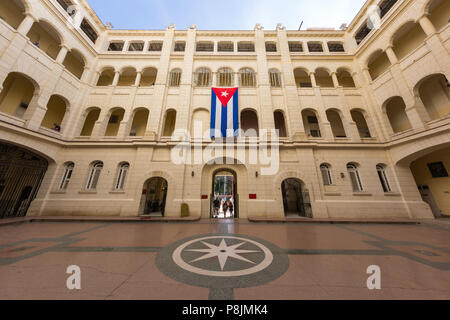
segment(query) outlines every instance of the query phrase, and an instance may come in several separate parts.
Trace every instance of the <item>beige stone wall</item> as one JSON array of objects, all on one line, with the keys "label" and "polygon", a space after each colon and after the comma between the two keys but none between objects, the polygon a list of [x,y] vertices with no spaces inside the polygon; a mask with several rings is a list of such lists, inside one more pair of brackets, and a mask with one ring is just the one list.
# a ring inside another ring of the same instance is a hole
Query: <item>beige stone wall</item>
[{"label": "beige stone wall", "polygon": [[[0,83],[4,83],[0,97],[0,140],[22,145],[51,159],[49,168],[29,215],[112,215],[135,216],[139,213],[144,183],[151,177],[162,177],[168,181],[166,216],[179,216],[181,203],[188,203],[192,215],[208,217],[213,171],[225,167],[237,173],[240,217],[263,216],[284,216],[281,185],[286,178],[298,178],[310,194],[313,216],[317,218],[340,217],[378,218],[385,217],[430,218],[433,214],[422,200],[410,168],[411,159],[446,146],[450,141],[449,93],[448,88],[436,89],[433,81],[422,84],[431,75],[450,77],[450,26],[443,23],[441,11],[449,10],[448,5],[438,3],[438,11],[425,0],[400,0],[382,20],[381,29],[372,31],[358,46],[353,37],[365,21],[364,9],[377,2],[370,0],[345,31],[320,30],[290,31],[279,25],[275,30],[265,30],[259,26],[250,31],[202,31],[193,26],[183,31],[171,26],[162,31],[107,30],[83,0],[74,21],[84,17],[95,27],[99,37],[94,44],[76,25],[67,23],[67,15],[54,0],[23,1],[26,11],[25,18],[12,17],[12,26],[0,19]],[[176,110],[175,129],[193,132],[194,121],[201,121],[205,130],[209,125],[210,87],[196,87],[193,74],[200,68],[208,68],[212,73],[212,86],[217,85],[217,72],[224,67],[232,69],[233,85],[238,86],[239,72],[243,67],[255,71],[256,87],[240,89],[240,111],[251,109],[257,113],[259,129],[275,128],[274,111],[281,111],[285,117],[287,136],[280,143],[280,167],[276,174],[263,177],[260,165],[241,164],[237,165],[173,164],[169,159],[176,142],[171,142],[164,132],[167,110]],[[9,95],[16,100],[29,99],[29,106],[23,117],[14,117],[11,111],[14,103],[5,103],[4,94],[11,84],[3,82],[13,72],[33,80],[34,92],[30,98],[20,92]],[[37,48],[27,36],[34,23],[43,22],[53,28],[63,45],[49,55],[41,48]],[[48,129],[50,122],[43,122],[51,96],[61,96],[67,105],[59,133]],[[389,100],[394,97],[403,100],[407,119],[411,126],[402,126],[395,134],[389,120]],[[96,191],[85,191],[90,164],[101,160],[104,165]],[[349,162],[358,164],[363,187],[363,192],[353,192],[347,168]],[[322,137],[312,137],[302,115],[306,109],[316,114]],[[130,168],[124,190],[112,190],[121,162],[129,162]],[[356,109],[364,114],[371,137],[361,137],[351,114]],[[69,160],[76,165],[67,190],[58,190],[65,165]],[[384,164],[392,190],[384,193],[376,171],[376,164]],[[320,168],[321,163],[331,164],[333,185],[323,186]],[[312,88],[299,88],[293,72],[302,69],[312,84]],[[196,42],[214,41],[215,52],[196,52]],[[169,87],[170,70],[181,69],[181,78],[179,87]],[[281,76],[281,88],[271,87],[269,70],[277,70]],[[352,76],[355,87],[341,85],[339,74],[343,69]],[[234,43],[235,52],[217,52],[217,44],[222,41]],[[127,52],[130,41],[144,41],[144,52]],[[327,42],[342,42],[345,53],[329,53]],[[254,42],[255,52],[237,52],[238,42]],[[108,68],[113,84],[97,87],[98,80]],[[109,41],[124,41],[124,52],[108,51]],[[154,83],[141,77],[148,67],[158,70]],[[304,53],[290,53],[288,42],[302,42]],[[322,43],[324,53],[308,52],[308,42]],[[163,41],[162,52],[148,52],[151,41]],[[278,52],[266,53],[265,42],[276,42]],[[174,52],[175,42],[186,41],[186,52]],[[91,121],[92,135],[84,131],[86,117]],[[372,63],[374,54],[383,53],[384,59]],[[118,116],[118,123],[108,123],[112,113]],[[92,110],[99,110],[98,118],[87,115]],[[342,122],[342,128],[336,128],[337,114]],[[441,201],[444,213],[448,212],[448,204]],[[134,127],[139,127],[135,136],[129,136]],[[249,199],[249,194],[257,194],[257,199]],[[334,117],[327,116],[333,109]]]}]

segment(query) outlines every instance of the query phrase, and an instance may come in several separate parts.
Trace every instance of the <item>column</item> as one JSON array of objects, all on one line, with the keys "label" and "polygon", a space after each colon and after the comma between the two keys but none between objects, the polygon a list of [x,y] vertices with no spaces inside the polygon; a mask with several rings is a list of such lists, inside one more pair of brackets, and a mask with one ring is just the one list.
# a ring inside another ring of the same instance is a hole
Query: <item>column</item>
[{"label": "column", "polygon": [[430,46],[428,47],[433,48],[432,53],[437,63],[448,77],[450,76],[450,58],[448,52],[441,39],[436,29],[433,24],[428,17],[428,13],[418,19],[420,25],[427,36],[427,39],[424,41]]},{"label": "column", "polygon": [[136,77],[134,86],[135,85],[137,87],[141,86],[140,85],[141,80],[142,76],[142,71],[138,71]]},{"label": "column", "polygon": [[398,59],[394,51],[392,46],[390,46],[386,49],[386,53],[391,64],[394,65],[398,63]]},{"label": "column", "polygon": [[145,139],[150,140],[157,140],[157,133],[160,127],[160,122],[162,118],[162,114],[164,109],[164,104],[167,87],[167,82],[169,71],[170,57],[174,40],[175,27],[172,25],[168,27],[167,26],[162,50],[159,67],[153,93],[153,104],[152,106],[153,110],[148,120],[145,135]]},{"label": "column", "polygon": [[117,86],[119,81],[120,73],[120,71],[115,71],[115,75],[113,81],[112,86]]},{"label": "column", "polygon": [[69,48],[64,45],[62,45],[60,50],[57,56],[56,61],[57,62],[61,64],[63,63],[69,50]]},{"label": "column", "polygon": [[29,13],[26,13],[26,15],[24,19],[21,23],[17,29],[18,32],[23,35],[26,36],[32,27],[33,25],[37,20],[34,16]]},{"label": "column", "polygon": [[301,104],[293,70],[293,65],[291,59],[291,53],[289,49],[286,27],[279,25],[277,27],[279,50],[281,55],[282,75],[283,86],[286,104],[286,108],[287,124],[289,124],[290,136],[293,141],[299,141],[306,140],[307,138],[305,131],[301,113],[300,112]]},{"label": "column", "polygon": [[335,88],[338,88],[340,86],[338,80],[336,73],[337,72],[331,72],[331,75],[333,83]]},{"label": "column", "polygon": [[437,31],[432,23],[428,17],[428,14],[426,14],[421,17],[420,17],[418,21],[423,30],[427,36],[430,36],[436,33]]},{"label": "column", "polygon": [[89,78],[89,69],[86,65],[85,67],[80,80],[84,83],[87,83]]},{"label": "column", "polygon": [[258,87],[258,93],[260,97],[260,102],[258,110],[258,116],[261,121],[261,125],[260,129],[265,130],[269,130],[275,128],[273,113],[271,90],[269,78],[265,47],[265,41],[264,30],[262,26],[256,25],[254,30],[255,34],[255,47],[257,66],[257,71],[256,69],[258,80],[257,79]]},{"label": "column", "polygon": [[316,81],[315,74],[314,72],[310,72],[310,77],[312,85],[313,88],[317,87],[317,83]]},{"label": "column", "polygon": [[37,130],[39,129],[43,119],[47,110],[46,106],[48,102],[50,97],[42,96],[44,95],[38,96],[39,93],[35,93],[35,94],[30,102],[28,107],[24,114],[23,118],[26,122],[25,126],[29,129],[33,130]]}]

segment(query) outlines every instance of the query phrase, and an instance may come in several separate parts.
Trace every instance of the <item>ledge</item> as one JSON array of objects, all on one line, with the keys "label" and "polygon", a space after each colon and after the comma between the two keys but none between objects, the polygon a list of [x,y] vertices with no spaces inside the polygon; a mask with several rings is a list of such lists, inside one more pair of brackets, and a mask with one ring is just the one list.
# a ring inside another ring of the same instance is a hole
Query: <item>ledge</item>
[{"label": "ledge", "polygon": [[366,192],[353,192],[353,196],[372,196],[372,193]]},{"label": "ledge", "polygon": [[339,192],[325,192],[324,195],[327,196],[341,196],[341,193]]},{"label": "ledge", "polygon": [[96,194],[99,193],[95,190],[96,191],[82,190],[77,193],[82,194]]},{"label": "ledge", "polygon": [[111,194],[125,194],[126,192],[122,190],[113,190],[108,192]]},{"label": "ledge", "polygon": [[395,192],[388,192],[384,193],[384,196],[401,196],[401,193]]},{"label": "ledge", "polygon": [[53,190],[55,191],[51,191],[50,194],[65,194],[68,192],[65,190]]}]

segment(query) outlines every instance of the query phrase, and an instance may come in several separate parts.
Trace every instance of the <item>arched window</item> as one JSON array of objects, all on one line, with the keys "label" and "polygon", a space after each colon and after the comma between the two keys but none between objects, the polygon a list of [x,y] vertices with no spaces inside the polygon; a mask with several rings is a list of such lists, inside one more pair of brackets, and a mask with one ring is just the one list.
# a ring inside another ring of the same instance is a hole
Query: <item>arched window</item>
[{"label": "arched window", "polygon": [[347,165],[347,170],[349,174],[353,189],[354,192],[360,192],[364,190],[363,187],[359,172],[358,167],[356,164],[350,163],[348,164]]},{"label": "arched window", "polygon": [[270,71],[269,69],[269,75],[271,87],[281,87],[281,75],[279,71],[275,69],[271,69]]},{"label": "arched window", "polygon": [[199,68],[195,73],[194,77],[195,85],[198,87],[207,87],[211,85],[211,79],[212,81],[211,72],[208,68]]},{"label": "arched window", "polygon": [[74,168],[74,163],[72,162],[70,162],[65,164],[63,176],[59,186],[60,191],[61,190],[66,190],[70,181]]},{"label": "arched window", "polygon": [[95,190],[97,187],[98,182],[101,172],[103,168],[103,162],[96,162],[91,165],[91,166],[89,174],[86,185],[86,190]]},{"label": "arched window", "polygon": [[234,81],[233,76],[234,75],[233,70],[232,70],[228,68],[221,68],[223,69],[219,69],[217,73],[217,85],[220,87],[229,87],[234,85]]},{"label": "arched window", "polygon": [[119,167],[119,168],[116,180],[115,181],[114,189],[117,190],[123,190],[128,172],[130,166],[129,163],[121,163]]},{"label": "arched window", "polygon": [[331,166],[328,164],[323,164],[319,166],[322,174],[323,182],[325,186],[333,184],[331,172]]},{"label": "arched window", "polygon": [[392,191],[391,187],[387,178],[385,166],[381,164],[378,164],[376,167],[379,178],[384,192],[390,192]]},{"label": "arched window", "polygon": [[255,87],[256,85],[256,78],[255,74],[253,70],[249,68],[244,68],[240,70],[239,75],[239,86],[242,87]]},{"label": "arched window", "polygon": [[181,82],[181,70],[179,69],[175,69],[170,72],[169,81],[169,86],[172,87],[179,87]]}]

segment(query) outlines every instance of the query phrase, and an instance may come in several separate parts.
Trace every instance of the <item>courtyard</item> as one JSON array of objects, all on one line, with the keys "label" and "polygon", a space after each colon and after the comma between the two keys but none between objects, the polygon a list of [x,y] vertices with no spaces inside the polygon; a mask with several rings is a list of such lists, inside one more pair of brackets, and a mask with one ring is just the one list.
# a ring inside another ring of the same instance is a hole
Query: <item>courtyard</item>
[{"label": "courtyard", "polygon": [[[425,221],[419,224],[281,223],[253,223],[246,220],[204,220],[194,222],[42,222],[22,223],[0,226],[0,299],[83,299],[108,300],[112,299],[163,300],[244,300],[403,299],[450,299],[450,220]],[[369,266],[379,266],[381,289],[368,290],[367,283]],[[78,266],[80,271],[80,289],[68,290],[67,281],[71,274],[67,272],[69,266]]]}]

